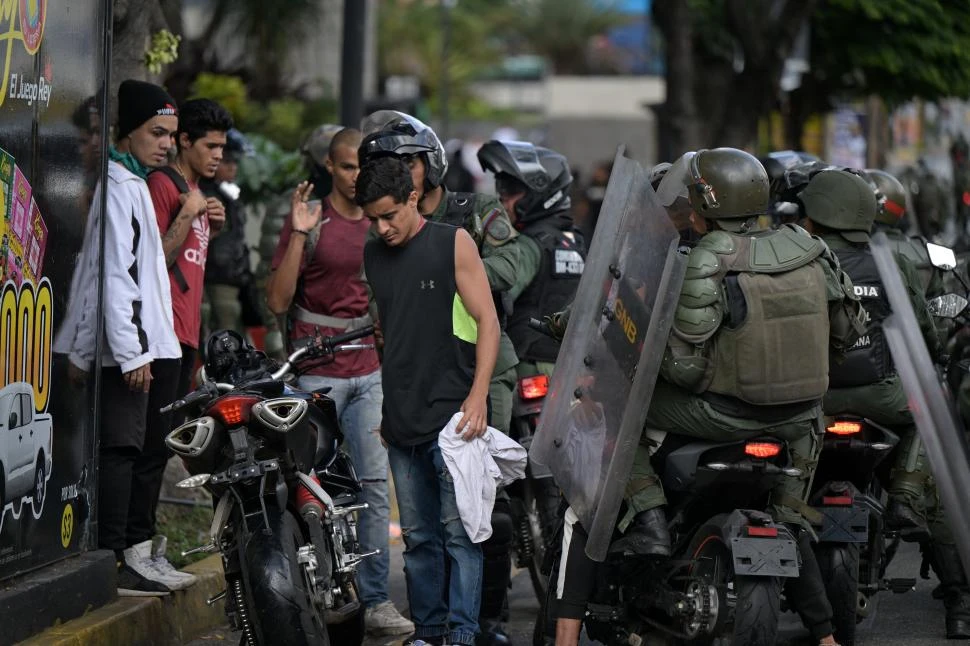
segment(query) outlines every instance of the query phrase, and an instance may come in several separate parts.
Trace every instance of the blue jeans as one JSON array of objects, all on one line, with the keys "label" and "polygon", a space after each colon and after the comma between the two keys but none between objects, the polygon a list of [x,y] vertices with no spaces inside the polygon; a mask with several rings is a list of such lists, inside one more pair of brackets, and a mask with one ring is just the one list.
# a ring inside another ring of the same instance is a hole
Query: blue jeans
[{"label": "blue jeans", "polygon": [[381,375],[379,370],[365,376],[350,378],[335,378],[312,375],[301,376],[298,386],[307,391],[330,386],[329,396],[333,398],[347,447],[363,488],[362,499],[370,508],[358,513],[358,536],[362,553],[380,549],[382,553],[367,558],[359,565],[358,572],[361,599],[368,608],[388,600],[389,544],[389,529],[388,458],[378,433],[380,425],[383,397]]},{"label": "blue jeans", "polygon": [[[414,447],[388,447],[388,457],[394,479],[405,547],[404,558],[411,617],[416,627],[416,637],[427,638],[448,635],[447,643],[473,645],[478,628],[483,562],[480,546],[471,542],[460,520],[453,481],[442,458],[437,439]],[[450,563],[450,580],[446,581],[446,557]]]}]

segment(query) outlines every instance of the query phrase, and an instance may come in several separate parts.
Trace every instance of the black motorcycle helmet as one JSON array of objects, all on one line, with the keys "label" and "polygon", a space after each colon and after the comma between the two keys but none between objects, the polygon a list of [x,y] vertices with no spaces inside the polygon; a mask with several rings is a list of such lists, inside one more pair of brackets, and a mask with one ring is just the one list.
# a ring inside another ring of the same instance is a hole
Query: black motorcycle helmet
[{"label": "black motorcycle helmet", "polygon": [[265,355],[254,348],[236,331],[228,329],[214,331],[208,338],[205,345],[205,360],[204,365],[206,377],[211,380],[234,383],[242,378],[251,377],[253,372],[258,372],[264,369]]},{"label": "black motorcycle helmet", "polygon": [[401,157],[420,155],[425,165],[425,190],[432,190],[440,186],[443,182],[448,169],[448,162],[446,152],[440,140],[431,128],[412,116],[397,111],[385,110],[373,113],[363,120],[361,130],[364,137],[358,150],[359,161],[361,166],[378,157],[391,155]]},{"label": "black motorcycle helmet", "polygon": [[477,154],[482,169],[495,174],[497,186],[501,193],[503,183],[510,182],[514,183],[513,191],[526,193],[514,206],[516,224],[523,225],[569,209],[571,205],[570,188],[573,178],[566,158],[557,152],[525,142],[491,140],[482,145]]}]

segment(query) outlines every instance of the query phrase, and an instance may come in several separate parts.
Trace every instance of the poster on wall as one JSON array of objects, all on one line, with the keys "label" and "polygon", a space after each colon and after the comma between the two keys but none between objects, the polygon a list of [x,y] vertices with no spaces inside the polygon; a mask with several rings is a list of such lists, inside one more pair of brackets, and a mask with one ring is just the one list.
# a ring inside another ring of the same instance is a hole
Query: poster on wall
[{"label": "poster on wall", "polygon": [[99,172],[101,156],[92,129],[100,127],[100,120],[90,119],[91,112],[102,113],[97,99],[104,80],[101,49],[104,20],[101,0],[15,0],[3,2],[0,29],[5,46],[0,48],[0,243],[0,545],[0,580],[71,555],[88,546],[91,454],[94,409],[91,383],[68,379],[66,361],[52,352],[52,343],[64,313],[90,205],[90,190]]}]

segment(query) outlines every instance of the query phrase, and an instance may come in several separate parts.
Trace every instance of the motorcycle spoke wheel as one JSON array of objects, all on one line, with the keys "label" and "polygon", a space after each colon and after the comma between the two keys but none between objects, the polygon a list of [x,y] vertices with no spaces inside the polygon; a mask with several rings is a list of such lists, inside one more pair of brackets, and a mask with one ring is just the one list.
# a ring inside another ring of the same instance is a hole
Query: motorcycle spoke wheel
[{"label": "motorcycle spoke wheel", "polygon": [[731,553],[720,533],[720,528],[712,525],[699,530],[693,543],[690,580],[713,586],[717,590],[718,600],[717,617],[713,633],[699,636],[688,644],[710,646],[724,644],[759,646],[771,646],[776,642],[780,613],[780,580],[772,577],[735,576],[733,569]]}]

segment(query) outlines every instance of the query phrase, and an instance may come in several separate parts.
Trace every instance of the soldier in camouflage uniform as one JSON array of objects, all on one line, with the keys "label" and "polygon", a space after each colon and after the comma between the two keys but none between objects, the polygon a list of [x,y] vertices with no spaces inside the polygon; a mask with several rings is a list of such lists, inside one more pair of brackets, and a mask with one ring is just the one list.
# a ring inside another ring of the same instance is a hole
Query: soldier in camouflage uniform
[{"label": "soldier in camouflage uniform", "polygon": [[879,203],[872,230],[885,232],[895,254],[906,257],[916,269],[926,297],[931,298],[944,293],[942,272],[931,264],[926,247],[927,240],[920,236],[906,236],[901,227],[906,216],[907,196],[905,188],[898,179],[886,171],[877,169],[866,169],[866,173],[878,192],[877,199]]},{"label": "soldier in camouflage uniform", "polygon": [[[846,354],[845,361],[831,367],[829,389],[823,405],[827,415],[850,413],[861,415],[893,429],[901,438],[897,462],[889,489],[891,499],[887,514],[887,522],[918,537],[917,532],[926,533],[924,504],[926,480],[930,477],[924,451],[908,408],[907,399],[882,331],[881,322],[891,311],[868,246],[870,229],[876,213],[875,199],[870,210],[868,198],[861,206],[852,207],[863,199],[853,194],[865,183],[860,177],[841,171],[822,171],[813,178],[799,196],[812,230],[820,236],[838,257],[843,269],[848,273],[868,315],[866,332]],[[906,257],[896,254],[896,259],[932,356],[939,356],[941,349],[934,322],[927,309],[922,284],[914,266]]]},{"label": "soldier in camouflage uniform", "polygon": [[[444,147],[432,129],[414,117],[393,111],[380,111],[365,118],[361,129],[365,136],[359,149],[361,166],[378,157],[390,155],[402,158],[409,164],[419,199],[418,207],[423,216],[434,222],[442,222],[466,229],[478,245],[502,327],[499,351],[489,390],[490,410],[489,424],[504,433],[509,432],[518,359],[511,341],[505,330],[510,305],[507,293],[513,286],[520,271],[520,249],[519,238],[506,212],[496,197],[478,193],[450,192],[443,184],[448,165]],[[491,520],[493,533],[482,545],[484,561],[480,615],[481,634],[480,644],[508,644],[509,640],[502,625],[507,613],[507,595],[511,574],[512,520],[507,496],[502,493],[496,500]]]},{"label": "soldier in camouflage uniform", "polygon": [[[847,353],[845,360],[830,369],[830,388],[822,404],[827,415],[849,413],[863,416],[892,429],[901,437],[888,488],[890,499],[886,514],[887,525],[900,529],[904,539],[921,540],[925,556],[941,581],[946,609],[946,630],[948,638],[970,638],[970,590],[930,472],[928,460],[908,407],[907,399],[880,324],[891,311],[888,300],[869,248],[869,231],[876,216],[876,206],[871,191],[860,177],[841,171],[823,171],[815,176],[799,195],[812,232],[819,234],[835,253],[865,306],[868,317],[865,333]],[[897,254],[895,258],[931,356],[939,356],[941,349],[934,322],[927,309],[922,284],[915,268],[905,256]]]},{"label": "soldier in camouflage uniform", "polygon": [[[647,419],[647,428],[723,442],[769,433],[787,441],[800,476],[785,478],[771,494],[771,511],[776,520],[793,525],[802,559],[802,576],[786,582],[786,594],[819,644],[833,644],[832,611],[811,546],[807,516],[814,515],[806,503],[821,446],[822,421],[821,402],[827,387],[830,355],[840,356],[858,337],[865,314],[836,258],[821,241],[795,225],[784,225],[776,230],[762,229],[758,222],[768,209],[769,179],[759,160],[738,149],[722,148],[689,153],[666,174],[657,193],[685,193],[695,217],[704,221],[707,232],[691,251],[684,282]],[[611,545],[612,552],[667,558],[672,551],[664,508],[667,499],[649,458],[650,440],[645,437],[638,448],[625,494],[626,512],[618,527],[625,534]],[[578,620],[560,617],[557,629],[568,635],[578,631]]]},{"label": "soldier in camouflage uniform", "polygon": [[507,142],[492,140],[484,144],[477,154],[483,169],[494,174],[499,197],[520,234],[521,258],[516,283],[509,292],[515,304],[507,327],[519,359],[518,376],[524,378],[542,374],[551,377],[559,349],[559,343],[529,326],[529,320],[564,308],[574,297],[585,265],[586,247],[582,236],[574,226],[570,211],[571,204],[570,189],[573,178],[566,158],[557,152],[524,142]]}]

